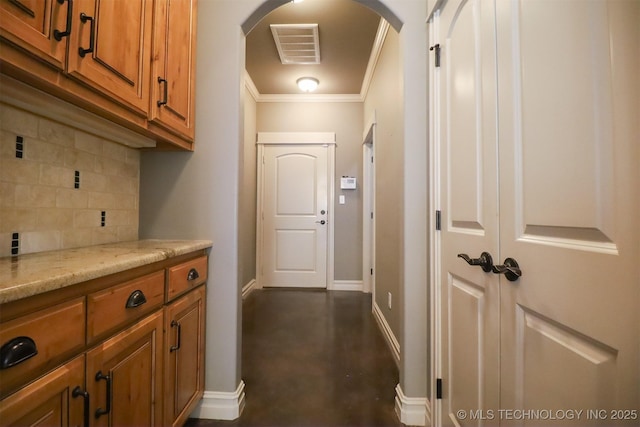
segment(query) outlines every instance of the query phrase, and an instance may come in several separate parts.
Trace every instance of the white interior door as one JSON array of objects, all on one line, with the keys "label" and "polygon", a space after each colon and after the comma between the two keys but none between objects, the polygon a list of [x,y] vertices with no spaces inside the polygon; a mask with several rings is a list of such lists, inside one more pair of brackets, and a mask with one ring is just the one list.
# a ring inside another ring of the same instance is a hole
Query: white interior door
[{"label": "white interior door", "polygon": [[329,213],[328,188],[328,145],[266,145],[263,150],[262,185],[262,287],[304,287],[327,288],[327,261]]},{"label": "white interior door", "polygon": [[[500,169],[500,261],[513,257],[522,268],[522,277],[514,283],[501,278],[501,405],[506,408],[541,409],[605,409],[605,419],[589,419],[585,413],[577,424],[640,424],[640,222],[639,217],[640,121],[640,3],[636,0],[528,2],[497,1]],[[611,410],[636,410],[635,414],[621,412],[623,420],[617,420]]]},{"label": "white interior door", "polygon": [[[439,373],[443,379],[443,400],[436,418],[446,425],[484,425],[488,424],[551,425],[562,420],[540,419],[551,411],[584,410],[573,414],[575,425],[639,423],[640,412],[640,223],[638,219],[640,178],[640,83],[640,1],[513,1],[465,0],[445,3],[432,22],[441,51],[441,67],[434,72],[436,142],[439,153],[438,175],[442,220],[438,320],[440,324]],[[467,265],[456,255],[463,253],[478,259],[483,251],[492,254],[494,264],[504,265],[507,258],[517,261],[522,276],[513,281],[503,275]],[[531,410],[527,418],[507,410]]]},{"label": "white interior door", "polygon": [[440,136],[439,140],[441,213],[441,251],[442,257],[440,287],[441,297],[441,349],[442,361],[440,369],[443,381],[442,419],[443,425],[453,425],[458,422],[455,409],[499,409],[499,366],[500,336],[499,277],[477,265],[468,265],[463,256],[468,256],[468,262],[498,255],[498,237],[496,90],[494,11],[493,4],[485,0],[470,1],[457,0],[447,3],[438,20],[441,67],[436,70]]}]

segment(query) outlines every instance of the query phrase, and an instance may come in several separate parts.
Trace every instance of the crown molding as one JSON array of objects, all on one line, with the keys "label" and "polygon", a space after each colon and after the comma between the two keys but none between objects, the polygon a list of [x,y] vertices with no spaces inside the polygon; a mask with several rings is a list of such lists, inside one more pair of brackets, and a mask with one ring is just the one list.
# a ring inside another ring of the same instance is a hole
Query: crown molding
[{"label": "crown molding", "polygon": [[379,24],[366,71],[364,77],[360,95],[363,100],[365,99],[370,87],[377,64],[379,58],[389,29],[390,25],[385,19],[381,18]]}]

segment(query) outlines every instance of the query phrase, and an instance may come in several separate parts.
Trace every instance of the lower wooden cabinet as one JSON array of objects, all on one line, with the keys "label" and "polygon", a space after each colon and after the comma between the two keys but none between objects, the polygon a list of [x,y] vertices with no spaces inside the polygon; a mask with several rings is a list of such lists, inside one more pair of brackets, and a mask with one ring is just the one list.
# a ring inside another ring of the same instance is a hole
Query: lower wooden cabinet
[{"label": "lower wooden cabinet", "polygon": [[0,424],[8,426],[50,426],[63,427],[87,425],[88,418],[85,417],[85,393],[84,389],[85,371],[84,354],[72,360],[33,382],[17,392],[0,401]]},{"label": "lower wooden cabinet", "polygon": [[167,332],[165,336],[165,400],[165,426],[178,426],[184,424],[192,410],[202,397],[204,390],[204,341],[205,287],[201,286],[165,307],[165,328]]},{"label": "lower wooden cabinet", "polygon": [[[132,426],[179,426],[184,424],[204,394],[204,350],[206,257],[200,252],[173,262],[161,263],[154,269],[146,268],[138,273],[124,272],[103,285],[99,282],[79,284],[78,293],[64,294],[61,302],[55,299],[55,292],[40,298],[35,305],[44,308],[32,311],[33,302],[24,301],[24,308],[16,309],[19,314],[0,324],[0,352],[3,365],[0,369],[0,425],[121,427]],[[175,268],[184,273],[193,287],[171,299],[166,289],[183,282],[182,274],[167,274]],[[31,354],[25,354],[28,344],[32,345]]]},{"label": "lower wooden cabinet", "polygon": [[162,311],[158,311],[87,352],[86,358],[87,388],[91,398],[91,416],[94,426],[162,426],[161,398],[162,376],[161,368],[162,364]]}]

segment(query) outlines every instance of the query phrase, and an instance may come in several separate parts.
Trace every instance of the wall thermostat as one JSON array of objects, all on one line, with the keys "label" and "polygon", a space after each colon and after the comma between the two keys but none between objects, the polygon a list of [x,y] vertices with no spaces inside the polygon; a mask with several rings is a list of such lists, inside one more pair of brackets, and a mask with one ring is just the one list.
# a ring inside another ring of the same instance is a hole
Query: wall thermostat
[{"label": "wall thermostat", "polygon": [[340,188],[343,189],[356,189],[356,177],[342,176],[341,179],[341,184]]}]

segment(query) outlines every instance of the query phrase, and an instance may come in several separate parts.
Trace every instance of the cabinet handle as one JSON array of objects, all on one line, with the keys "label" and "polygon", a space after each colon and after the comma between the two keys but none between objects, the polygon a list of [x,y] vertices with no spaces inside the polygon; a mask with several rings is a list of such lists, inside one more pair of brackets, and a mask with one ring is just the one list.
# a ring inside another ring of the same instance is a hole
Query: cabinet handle
[{"label": "cabinet handle", "polygon": [[199,278],[200,277],[198,271],[194,268],[193,268],[188,272],[187,279],[189,281],[191,281]]},{"label": "cabinet handle", "polygon": [[21,336],[12,339],[4,344],[0,349],[0,369],[6,369],[17,365],[38,354],[35,342],[32,338],[25,336]]},{"label": "cabinet handle", "polygon": [[[62,38],[70,35],[71,31],[72,24],[72,20],[73,0],[67,0],[67,11],[66,26],[65,31],[60,31],[57,29],[54,30],[54,37],[57,41],[61,41]],[[56,0],[60,5],[64,4],[65,0]]]},{"label": "cabinet handle", "polygon": [[172,328],[177,326],[177,343],[175,346],[171,346],[170,348],[170,352],[172,352],[180,349],[181,343],[181,327],[180,323],[175,320],[172,320],[171,324],[170,324]]},{"label": "cabinet handle", "polygon": [[141,290],[136,290],[132,292],[128,298],[126,303],[125,308],[135,308],[140,306],[147,302],[146,298],[144,294]]},{"label": "cabinet handle", "polygon": [[95,37],[94,32],[95,21],[93,17],[89,16],[82,12],[80,15],[80,19],[82,23],[86,23],[87,21],[91,21],[90,30],[90,45],[88,49],[85,49],[79,46],[78,52],[80,57],[84,57],[87,53],[91,53],[94,51],[95,41]]},{"label": "cabinet handle", "polygon": [[72,392],[72,397],[75,398],[79,397],[83,397],[84,401],[84,427],[89,427],[90,423],[90,419],[89,415],[90,411],[90,396],[88,392],[82,390],[80,386],[76,386]]},{"label": "cabinet handle", "polygon": [[168,98],[168,82],[167,80],[160,77],[158,77],[158,83],[160,84],[164,83],[163,99],[158,101],[157,102],[158,107],[160,107],[167,104]]},{"label": "cabinet handle", "polygon": [[97,419],[101,416],[109,413],[111,408],[111,379],[109,375],[102,375],[102,371],[98,371],[95,377],[96,382],[102,380],[106,380],[106,409],[98,408],[95,413],[95,418]]}]

